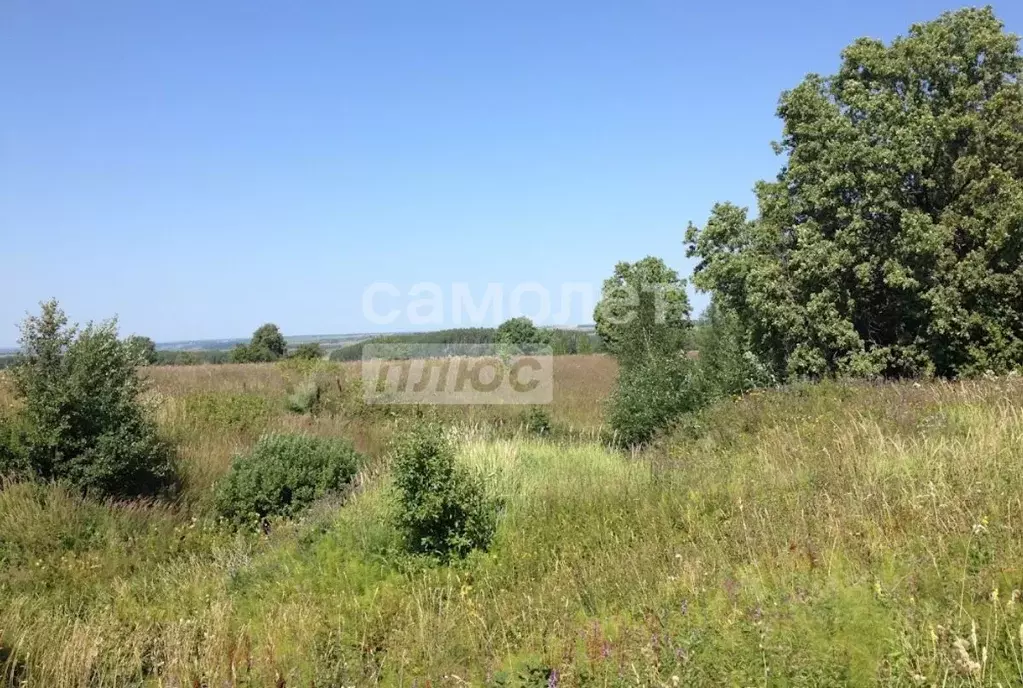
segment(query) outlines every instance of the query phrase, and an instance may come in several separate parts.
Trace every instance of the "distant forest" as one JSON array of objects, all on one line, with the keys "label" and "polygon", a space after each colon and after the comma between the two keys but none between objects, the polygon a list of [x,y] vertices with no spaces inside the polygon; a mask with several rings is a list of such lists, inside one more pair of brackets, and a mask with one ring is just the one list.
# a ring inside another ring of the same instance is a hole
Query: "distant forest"
[{"label": "distant forest", "polygon": [[[329,354],[329,359],[336,362],[361,360],[365,345],[423,344],[428,345],[452,345],[452,352],[461,345],[498,344],[498,328],[457,328],[431,332],[383,335],[333,349]],[[547,342],[555,355],[583,354],[604,352],[604,346],[598,335],[592,331],[577,329],[539,330],[546,334]],[[232,363],[232,349],[200,349],[196,350],[156,350],[152,365],[191,365]],[[16,360],[16,354],[0,356],[0,370],[10,367]]]},{"label": "distant forest", "polygon": [[[497,328],[457,328],[433,332],[387,335],[344,346],[333,351],[330,355],[331,361],[351,361],[362,360],[365,345],[451,345],[451,353],[457,353],[457,347],[465,345],[496,344],[500,341]],[[539,330],[547,334],[547,342],[551,347],[555,355],[583,354],[603,352],[603,345],[599,337],[593,332],[581,330],[556,330]],[[444,355],[442,350],[433,352],[433,355]]]}]

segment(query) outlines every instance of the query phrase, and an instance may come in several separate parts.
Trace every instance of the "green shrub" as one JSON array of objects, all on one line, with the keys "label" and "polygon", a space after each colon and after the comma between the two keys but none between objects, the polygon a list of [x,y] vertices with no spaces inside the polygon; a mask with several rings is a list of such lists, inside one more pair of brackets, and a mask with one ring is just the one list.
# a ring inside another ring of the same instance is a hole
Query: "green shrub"
[{"label": "green shrub", "polygon": [[527,432],[541,436],[546,436],[550,435],[552,427],[552,421],[549,413],[546,408],[539,406],[532,406],[523,415],[523,426]]},{"label": "green shrub", "polygon": [[0,480],[7,478],[25,478],[31,476],[31,466],[28,459],[24,430],[18,424],[16,419],[0,418]]},{"label": "green shrub", "polygon": [[216,507],[221,516],[234,523],[257,522],[272,516],[293,517],[305,509],[315,500],[327,495],[341,493],[352,481],[361,463],[361,458],[348,441],[338,438],[324,438],[298,434],[272,434],[263,436],[250,453],[236,457],[230,471],[217,488]]},{"label": "green shrub", "polygon": [[125,496],[152,494],[166,488],[173,480],[172,450],[161,438],[141,399],[145,386],[136,369],[143,362],[137,348],[118,339],[115,321],[90,326],[80,331],[67,324],[67,319],[54,300],[43,304],[40,317],[29,317],[22,326],[22,354],[12,373],[15,394],[22,402],[14,420],[16,438],[8,429],[5,444],[18,450],[4,449],[7,461],[18,460],[30,475],[44,479],[67,481],[94,496]]},{"label": "green shrub", "polygon": [[696,333],[696,343],[699,353],[698,364],[709,395],[716,397],[741,395],[754,389],[776,385],[776,381],[769,366],[759,359],[748,342],[747,335],[736,314],[712,301],[703,317],[704,322]]},{"label": "green shrub", "polygon": [[318,382],[315,378],[311,378],[304,381],[297,386],[294,392],[288,395],[285,401],[285,405],[288,410],[294,413],[301,414],[316,414],[319,409],[322,390]]},{"label": "green shrub", "polygon": [[183,403],[184,411],[190,425],[206,427],[216,430],[228,429],[233,431],[254,433],[260,431],[267,423],[275,410],[275,402],[265,397],[251,393],[209,392],[199,392],[185,397]]},{"label": "green shrub", "polygon": [[456,464],[453,449],[438,426],[424,425],[413,430],[400,439],[394,454],[394,479],[398,497],[396,524],[404,539],[406,547],[412,553],[431,555],[444,559],[464,556],[474,549],[487,549],[495,532],[498,503],[488,495],[480,479]]},{"label": "green shrub", "polygon": [[295,351],[291,354],[291,358],[302,360],[318,360],[322,359],[324,355],[324,351],[320,343],[316,342],[308,342],[299,345]]},{"label": "green shrub", "polygon": [[608,421],[612,434],[612,441],[619,446],[631,447],[644,444],[682,415],[700,409],[706,402],[707,394],[697,366],[684,356],[675,355],[653,363],[640,364],[622,368],[608,405]]}]

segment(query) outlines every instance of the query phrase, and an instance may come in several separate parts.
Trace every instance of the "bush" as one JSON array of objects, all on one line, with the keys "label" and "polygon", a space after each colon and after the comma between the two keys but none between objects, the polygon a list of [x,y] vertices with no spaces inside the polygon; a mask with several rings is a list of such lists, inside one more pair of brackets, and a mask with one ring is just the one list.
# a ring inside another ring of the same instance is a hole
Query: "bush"
[{"label": "bush", "polygon": [[552,421],[549,412],[544,407],[538,406],[534,406],[527,410],[523,415],[523,425],[526,431],[532,434],[542,436],[546,436],[550,435],[552,427]]},{"label": "bush", "polygon": [[319,409],[322,390],[317,380],[313,378],[304,381],[297,386],[294,392],[288,395],[285,401],[285,405],[288,411],[298,414],[311,414],[315,415]]},{"label": "bush", "polygon": [[31,469],[24,441],[25,435],[23,429],[19,427],[13,419],[0,418],[0,480],[7,478],[25,478],[31,476]]},{"label": "bush", "polygon": [[445,559],[455,556],[462,557],[474,549],[487,549],[496,529],[497,501],[488,496],[481,481],[465,469],[456,465],[454,451],[437,426],[427,425],[415,429],[400,440],[394,455],[394,479],[398,494],[397,525],[410,552],[435,556]]},{"label": "bush", "polygon": [[137,356],[141,359],[143,363],[151,365],[157,363],[158,359],[155,342],[150,337],[134,335],[126,338],[125,343],[133,349]]},{"label": "bush", "polygon": [[742,395],[754,389],[776,385],[776,381],[769,366],[759,359],[748,342],[747,335],[736,315],[712,301],[704,316],[704,322],[696,333],[696,343],[699,353],[698,365],[709,395],[718,397]]},{"label": "bush", "polygon": [[300,360],[319,360],[323,358],[324,352],[320,343],[316,342],[308,342],[300,345],[290,357]]},{"label": "bush", "polygon": [[339,494],[351,483],[363,460],[350,443],[340,438],[323,438],[306,435],[272,434],[262,437],[250,453],[235,457],[230,471],[217,488],[216,509],[222,517],[237,524],[261,521],[272,516],[294,517],[316,500],[329,494]]},{"label": "bush", "polygon": [[93,495],[126,497],[156,493],[169,485],[173,478],[172,450],[161,438],[141,399],[145,385],[136,372],[142,361],[139,349],[118,339],[115,321],[89,326],[80,331],[67,325],[67,319],[54,300],[43,304],[40,317],[29,317],[22,326],[22,354],[12,372],[15,395],[22,401],[11,428],[6,429],[2,461],[19,463],[23,472],[42,479],[67,481]]},{"label": "bush", "polygon": [[681,354],[657,362],[630,366],[620,371],[616,387],[609,401],[608,420],[612,433],[612,441],[620,446],[631,447],[647,443],[660,431],[684,414],[699,410],[706,403],[707,394],[697,366]]}]

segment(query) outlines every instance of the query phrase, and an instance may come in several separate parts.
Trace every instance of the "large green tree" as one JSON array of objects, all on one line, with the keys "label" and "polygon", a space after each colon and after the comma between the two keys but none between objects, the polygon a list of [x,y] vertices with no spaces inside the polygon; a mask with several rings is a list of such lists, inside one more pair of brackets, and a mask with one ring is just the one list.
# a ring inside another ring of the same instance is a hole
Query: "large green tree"
[{"label": "large green tree", "polygon": [[505,321],[496,330],[495,339],[498,344],[510,345],[518,347],[532,347],[549,344],[551,337],[550,332],[537,328],[530,318],[522,316],[513,318]]},{"label": "large green tree", "polygon": [[616,265],[612,276],[604,281],[601,299],[594,312],[596,330],[608,350],[624,365],[654,361],[681,352],[685,347],[691,325],[689,304],[684,281],[659,258],[650,256],[634,263],[621,262]]},{"label": "large green tree", "polygon": [[231,360],[237,363],[260,362],[268,362],[275,361],[285,356],[287,352],[287,344],[285,339],[277,325],[269,323],[261,326],[254,332],[249,345],[238,345],[231,351]]},{"label": "large green tree", "polygon": [[266,352],[270,358],[275,359],[284,357],[287,351],[287,346],[286,341],[278,326],[270,323],[261,326],[254,333],[249,347],[255,352]]},{"label": "large green tree", "polygon": [[781,375],[868,374],[957,376],[987,370],[1003,371],[1023,363],[1023,88],[1017,36],[1006,32],[990,9],[965,9],[910,28],[909,34],[888,44],[863,37],[844,50],[839,72],[829,77],[811,75],[781,98],[778,114],[784,123],[783,138],[775,149],[788,158],[776,181],[757,183],[758,216],[750,220],[746,210],[731,204],[716,205],[706,226],[687,231],[688,253],[700,259],[693,281],[740,318],[759,354]]}]

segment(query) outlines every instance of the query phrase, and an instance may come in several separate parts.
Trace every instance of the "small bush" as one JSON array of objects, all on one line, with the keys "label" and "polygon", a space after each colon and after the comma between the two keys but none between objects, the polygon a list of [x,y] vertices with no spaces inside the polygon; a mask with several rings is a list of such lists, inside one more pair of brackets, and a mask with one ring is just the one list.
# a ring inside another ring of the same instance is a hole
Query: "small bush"
[{"label": "small bush", "polygon": [[412,553],[431,555],[444,559],[464,556],[474,549],[487,549],[496,529],[497,501],[488,496],[481,481],[465,469],[456,465],[454,451],[438,426],[427,425],[416,428],[401,439],[394,454],[394,479],[398,495],[396,524],[404,539],[406,547]]},{"label": "small bush", "polygon": [[285,405],[288,411],[299,414],[316,414],[319,410],[322,391],[320,385],[316,379],[311,378],[304,381],[297,386],[294,392],[288,395],[285,401]]},{"label": "small bush", "polygon": [[289,434],[271,434],[262,437],[250,453],[236,457],[228,474],[218,486],[215,506],[222,517],[237,524],[257,522],[272,516],[294,517],[316,500],[329,494],[339,494],[351,483],[361,463],[361,457],[345,439]]},{"label": "small bush", "polygon": [[706,393],[696,365],[680,354],[654,363],[645,363],[622,368],[614,391],[609,401],[608,422],[613,434],[612,441],[621,446],[631,447],[647,443],[660,431],[684,414],[698,410],[706,403]]},{"label": "small bush", "polygon": [[552,429],[552,421],[549,412],[544,407],[538,406],[533,406],[523,414],[523,426],[527,432],[541,436],[549,436]]},{"label": "small bush", "polygon": [[54,300],[43,304],[40,317],[29,317],[22,326],[22,354],[12,372],[15,393],[21,404],[14,420],[14,429],[5,431],[3,462],[18,462],[26,473],[47,480],[67,481],[93,495],[126,497],[157,493],[173,481],[173,454],[169,445],[160,437],[141,397],[146,388],[137,371],[143,361],[137,348],[118,339],[115,321],[89,326],[80,331],[67,324],[67,319]]},{"label": "small bush", "polygon": [[16,420],[0,418],[0,480],[7,478],[14,478],[23,479],[31,476],[31,468],[25,444],[25,431],[17,425]]},{"label": "small bush", "polygon": [[298,360],[321,360],[324,356],[324,351],[320,343],[316,342],[308,342],[300,345],[290,357]]}]

